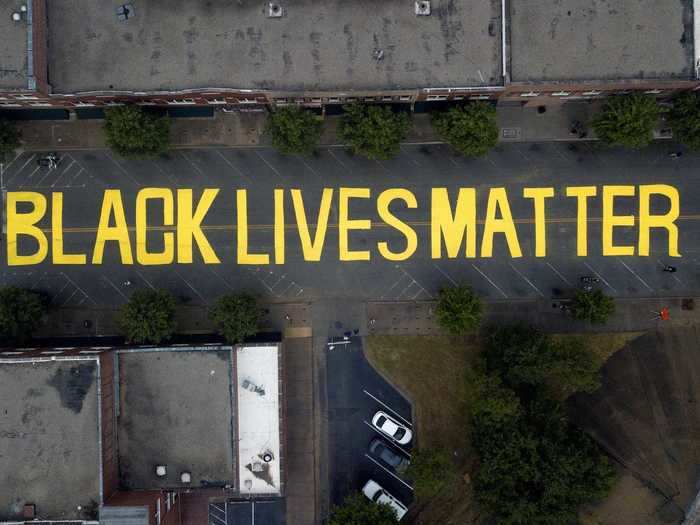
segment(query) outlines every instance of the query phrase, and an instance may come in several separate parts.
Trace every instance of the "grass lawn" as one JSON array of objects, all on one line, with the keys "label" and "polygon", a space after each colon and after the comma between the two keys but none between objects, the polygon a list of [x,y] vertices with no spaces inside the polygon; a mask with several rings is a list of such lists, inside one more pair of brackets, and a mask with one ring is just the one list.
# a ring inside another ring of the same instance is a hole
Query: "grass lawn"
[{"label": "grass lawn", "polygon": [[[420,504],[415,524],[463,525],[478,522],[478,514],[471,500],[469,488],[462,475],[468,474],[471,459],[470,432],[470,419],[471,379],[480,349],[478,338],[458,338],[443,336],[371,336],[366,339],[365,354],[370,363],[408,396],[414,405],[418,447],[441,447],[454,453],[460,472],[458,486],[447,487],[431,501]],[[552,337],[585,337],[592,351],[600,358],[601,367],[612,354],[643,333],[632,332],[628,333],[599,333],[574,336],[568,335],[556,335]]]}]

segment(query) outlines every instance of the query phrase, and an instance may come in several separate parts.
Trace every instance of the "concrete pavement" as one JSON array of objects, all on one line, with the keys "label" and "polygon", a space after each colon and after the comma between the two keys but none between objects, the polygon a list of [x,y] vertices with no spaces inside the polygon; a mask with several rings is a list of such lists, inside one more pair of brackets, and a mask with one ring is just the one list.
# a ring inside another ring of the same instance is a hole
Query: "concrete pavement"
[{"label": "concrete pavement", "polygon": [[[246,147],[262,145],[269,145],[269,138],[263,134],[267,112],[224,112],[216,109],[213,118],[175,118],[171,120],[171,144],[175,148],[224,147]],[[591,101],[548,106],[543,114],[536,107],[502,106],[497,108],[502,142],[512,142],[581,141],[578,137],[570,133],[571,121],[578,120],[585,123],[600,106],[600,101]],[[103,130],[103,119],[80,119],[72,118],[71,120],[51,121],[18,121],[17,125],[22,134],[24,151],[95,149],[106,148]],[[441,142],[430,123],[430,114],[418,113],[413,116],[413,128],[404,143],[411,144]],[[325,116],[324,129],[320,145],[336,145],[340,143],[336,133],[340,116]],[[595,139],[591,131],[584,140]]]}]

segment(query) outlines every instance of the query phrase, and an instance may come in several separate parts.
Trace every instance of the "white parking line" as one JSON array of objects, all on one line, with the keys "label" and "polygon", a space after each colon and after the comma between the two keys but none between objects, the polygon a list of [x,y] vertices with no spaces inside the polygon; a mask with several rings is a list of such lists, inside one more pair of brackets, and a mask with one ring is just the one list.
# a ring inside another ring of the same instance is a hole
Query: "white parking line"
[{"label": "white parking line", "polygon": [[118,293],[120,295],[127,301],[130,299],[107,277],[103,275],[102,278],[110,284]]},{"label": "white parking line", "polygon": [[256,150],[255,152],[258,157],[278,176],[281,178],[283,178],[282,174],[273,166]]},{"label": "white parking line", "polygon": [[509,266],[524,280],[543,298],[546,296],[523,274],[511,263],[509,263]]},{"label": "white parking line", "polygon": [[479,269],[476,265],[472,264],[472,267],[488,281],[495,289],[503,295],[503,297],[507,299],[508,297],[503,290],[494,283],[484,272]]},{"label": "white parking line", "polygon": [[398,476],[384,466],[373,458],[367,454],[364,456],[381,468],[387,473],[405,486],[412,491],[414,490],[412,486],[407,483]]},{"label": "white parking line", "polygon": [[393,414],[400,419],[407,425],[412,428],[412,424],[400,415],[379,399],[373,395],[368,392],[367,390],[363,390],[364,393],[379,403],[383,406]]},{"label": "white parking line", "polygon": [[617,259],[622,265],[640,281],[648,290],[653,292],[653,289],[635,272],[623,261],[621,259]]},{"label": "white parking line", "polygon": [[138,186],[140,186],[140,184],[127,170],[112,157],[109,153],[105,153],[106,157],[114,164],[118,167],[121,172],[122,172],[129,178]]},{"label": "white parking line", "polygon": [[33,153],[24,164],[20,167],[18,171],[5,182],[6,185],[9,185],[24,169],[35,157]]},{"label": "white parking line", "polygon": [[594,269],[586,262],[584,260],[584,265],[596,276],[608,287],[615,293],[617,293],[616,289],[610,285],[610,283],[605,279]]},{"label": "white parking line", "polygon": [[567,280],[555,267],[548,262],[546,262],[546,265],[556,273],[568,286],[573,287],[572,283]]},{"label": "white parking line", "polygon": [[453,279],[444,271],[438,266],[435,264],[432,265],[444,276],[454,285],[457,286],[457,282]]},{"label": "white parking line", "polygon": [[252,180],[247,176],[238,168],[225,157],[219,150],[215,150],[216,152],[222,159],[228,165],[240,176],[247,182],[252,182]]}]

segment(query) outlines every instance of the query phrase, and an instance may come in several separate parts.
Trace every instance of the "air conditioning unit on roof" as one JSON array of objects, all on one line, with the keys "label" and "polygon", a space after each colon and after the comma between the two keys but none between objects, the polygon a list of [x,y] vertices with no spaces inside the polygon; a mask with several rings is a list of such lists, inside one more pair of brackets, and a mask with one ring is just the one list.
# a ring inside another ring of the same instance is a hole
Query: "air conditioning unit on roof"
[{"label": "air conditioning unit on roof", "polygon": [[415,0],[415,14],[419,16],[429,16],[431,13],[431,5],[429,0]]},{"label": "air conditioning unit on roof", "polygon": [[281,5],[275,2],[269,2],[268,6],[267,15],[270,18],[278,18],[283,16],[283,9]]}]

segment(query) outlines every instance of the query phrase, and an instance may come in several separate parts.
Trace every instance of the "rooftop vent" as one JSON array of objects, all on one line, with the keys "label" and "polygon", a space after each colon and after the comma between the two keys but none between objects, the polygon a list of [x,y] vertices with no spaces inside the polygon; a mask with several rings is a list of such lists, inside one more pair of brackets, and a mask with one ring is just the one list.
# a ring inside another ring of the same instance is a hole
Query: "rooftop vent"
[{"label": "rooftop vent", "polygon": [[191,473],[186,471],[184,472],[182,472],[180,476],[180,479],[183,484],[187,484],[191,483]]},{"label": "rooftop vent", "polygon": [[21,14],[18,12],[13,12],[11,16],[13,21],[16,22],[20,22],[21,20]]},{"label": "rooftop vent", "polygon": [[155,472],[157,477],[165,477],[167,472],[166,467],[167,466],[161,465],[157,465],[155,468]]},{"label": "rooftop vent", "polygon": [[117,8],[117,16],[120,21],[126,21],[131,18],[135,17],[135,10],[131,4],[123,4]]},{"label": "rooftop vent", "polygon": [[269,2],[268,5],[267,16],[270,18],[279,18],[283,16],[283,9],[281,5],[275,2]]},{"label": "rooftop vent", "polygon": [[431,13],[431,5],[429,0],[415,0],[415,14],[418,16],[429,16]]}]

